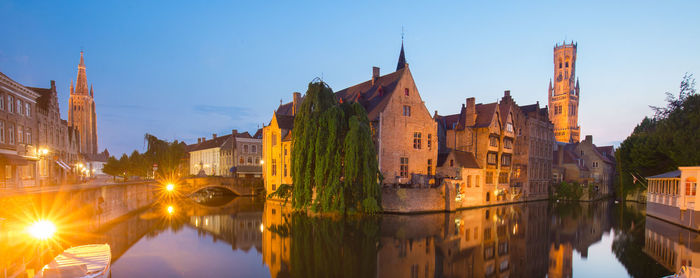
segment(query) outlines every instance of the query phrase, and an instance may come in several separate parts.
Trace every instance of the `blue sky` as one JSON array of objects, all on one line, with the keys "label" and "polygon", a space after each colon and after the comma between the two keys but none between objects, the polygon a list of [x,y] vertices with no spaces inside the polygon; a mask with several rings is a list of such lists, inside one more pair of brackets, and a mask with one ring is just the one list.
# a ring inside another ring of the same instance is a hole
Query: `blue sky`
[{"label": "blue sky", "polygon": [[281,1],[246,3],[227,1],[162,1],[0,1],[0,71],[26,86],[49,86],[49,80],[56,80],[62,113],[65,119],[70,81],[76,78],[80,49],[84,50],[88,81],[94,85],[100,149],[108,148],[113,155],[144,148],[143,135],[148,132],[162,138],[184,140],[190,143],[200,137],[228,133],[233,129],[253,131],[268,121],[280,100],[289,101],[294,91],[304,91],[309,81],[320,76],[336,90],[370,79],[372,66],[380,66],[384,75],[395,69],[401,42],[401,30],[404,26],[406,55],[421,95],[430,111],[438,110],[442,114],[456,113],[467,97],[475,96],[478,102],[493,102],[502,96],[504,90],[510,90],[517,103],[546,105],[547,86],[553,74],[552,47],[566,39],[578,41],[577,73],[581,84],[579,120],[583,134],[592,134],[596,144],[611,144],[623,140],[643,117],[652,113],[647,105],[663,105],[665,91],[676,92],[684,72],[700,74],[700,16],[700,1],[560,1],[546,2],[524,1],[470,1],[466,3],[451,1],[355,1],[342,3],[334,1]]}]

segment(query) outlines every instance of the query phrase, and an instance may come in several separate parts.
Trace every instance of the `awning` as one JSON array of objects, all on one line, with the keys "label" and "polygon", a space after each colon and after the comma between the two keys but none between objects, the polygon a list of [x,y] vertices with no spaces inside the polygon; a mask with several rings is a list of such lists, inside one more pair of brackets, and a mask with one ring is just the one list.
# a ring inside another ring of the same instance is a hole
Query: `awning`
[{"label": "awning", "polygon": [[56,164],[60,166],[62,168],[67,171],[70,171],[71,169],[69,165],[65,163],[60,160],[55,160]]},{"label": "awning", "polygon": [[4,154],[0,153],[0,163],[2,164],[17,165],[27,165],[29,161],[25,158],[21,156],[13,154]]}]

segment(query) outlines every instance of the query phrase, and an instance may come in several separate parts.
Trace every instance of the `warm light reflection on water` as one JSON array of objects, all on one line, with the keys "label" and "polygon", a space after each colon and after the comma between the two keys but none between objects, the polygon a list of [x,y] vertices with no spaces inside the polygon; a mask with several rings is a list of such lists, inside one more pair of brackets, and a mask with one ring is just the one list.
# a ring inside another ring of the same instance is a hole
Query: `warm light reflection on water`
[{"label": "warm light reflection on water", "polygon": [[[96,232],[66,230],[60,225],[58,247],[48,248],[45,263],[63,247],[91,243],[110,243],[113,253],[112,277],[439,277],[529,277],[610,276],[658,277],[672,273],[682,258],[664,261],[665,256],[654,243],[661,235],[673,239],[679,228],[654,221],[645,230],[645,222],[649,221],[638,206],[631,204],[625,207],[607,202],[573,204],[540,202],[474,209],[456,212],[412,215],[384,215],[379,217],[311,218],[293,213],[279,203],[264,203],[257,199],[216,196],[198,203],[186,198],[158,199],[150,209],[137,211],[117,222],[101,228]],[[10,226],[7,221],[0,221],[0,250],[6,254],[35,254],[38,246],[5,228]],[[676,240],[676,246],[693,242],[697,236],[693,233]],[[695,254],[689,246],[684,252]],[[3,261],[0,267],[7,267],[7,260]]]}]

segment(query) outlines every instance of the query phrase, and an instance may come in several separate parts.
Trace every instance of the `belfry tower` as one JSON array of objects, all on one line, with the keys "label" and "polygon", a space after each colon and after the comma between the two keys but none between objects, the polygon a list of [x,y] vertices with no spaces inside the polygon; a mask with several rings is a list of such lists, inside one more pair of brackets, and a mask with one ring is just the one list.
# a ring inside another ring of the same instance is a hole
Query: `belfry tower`
[{"label": "belfry tower", "polygon": [[577,49],[577,44],[572,41],[569,45],[565,42],[561,45],[555,45],[554,50],[554,84],[550,78],[548,93],[549,113],[550,120],[554,125],[554,134],[557,142],[572,143],[579,142],[580,134],[580,127],[578,124],[579,82],[575,74]]},{"label": "belfry tower", "polygon": [[78,73],[75,88],[72,81],[70,86],[69,109],[68,121],[70,126],[78,130],[80,139],[80,153],[85,154],[97,154],[97,142],[96,117],[92,86],[88,89],[88,85],[86,77],[86,68],[84,63],[83,52],[81,51],[80,62],[78,68]]}]

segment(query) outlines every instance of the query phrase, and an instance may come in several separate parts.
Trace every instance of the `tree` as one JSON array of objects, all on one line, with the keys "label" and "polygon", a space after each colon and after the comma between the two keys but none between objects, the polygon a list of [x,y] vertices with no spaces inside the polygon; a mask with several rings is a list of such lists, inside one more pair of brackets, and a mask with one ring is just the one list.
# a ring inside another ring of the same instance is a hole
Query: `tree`
[{"label": "tree", "polygon": [[338,103],[332,90],[327,84],[321,81],[310,82],[304,100],[295,114],[291,160],[292,175],[294,182],[292,190],[292,206],[297,209],[309,208],[322,211],[336,211],[346,213],[350,210],[371,213],[380,211],[381,194],[379,184],[380,177],[375,149],[371,137],[371,131],[365,109],[359,104]]},{"label": "tree", "polygon": [[106,174],[113,176],[116,179],[117,176],[122,176],[123,172],[122,166],[120,164],[119,160],[117,160],[114,156],[110,156],[107,161],[103,167],[102,171]]}]

